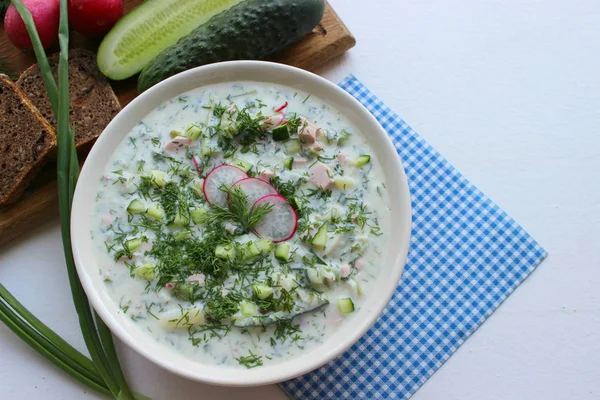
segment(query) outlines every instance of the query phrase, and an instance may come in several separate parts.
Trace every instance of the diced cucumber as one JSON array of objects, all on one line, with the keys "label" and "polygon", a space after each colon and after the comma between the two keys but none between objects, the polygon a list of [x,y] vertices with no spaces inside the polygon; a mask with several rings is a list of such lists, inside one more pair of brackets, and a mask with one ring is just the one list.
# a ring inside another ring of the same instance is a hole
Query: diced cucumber
[{"label": "diced cucumber", "polygon": [[245,317],[249,317],[254,316],[259,314],[258,306],[253,302],[246,300],[245,300],[240,303],[240,308],[241,314]]},{"label": "diced cucumber", "polygon": [[137,199],[133,200],[133,202],[132,200],[127,208],[127,211],[131,214],[138,214],[143,213],[146,209],[145,205],[144,204],[141,200]]},{"label": "diced cucumber", "polygon": [[192,234],[192,232],[187,230],[185,230],[177,233],[174,237],[175,241],[179,242],[191,236]]},{"label": "diced cucumber", "polygon": [[177,130],[171,130],[170,133],[170,137],[173,138],[180,136],[183,136],[182,132],[181,132]]},{"label": "diced cucumber", "polygon": [[143,280],[150,281],[154,280],[155,278],[155,265],[151,263],[146,263],[142,265],[135,268],[134,272],[136,277]]},{"label": "diced cucumber", "polygon": [[290,199],[290,203],[295,210],[297,211],[301,211],[301,201],[295,196]]},{"label": "diced cucumber", "polygon": [[179,282],[174,285],[170,293],[176,298],[180,300],[187,301],[191,301],[193,298],[196,290],[197,284],[192,282]]},{"label": "diced cucumber", "polygon": [[203,197],[203,186],[204,180],[200,179],[196,179],[193,184],[193,188],[200,197]]},{"label": "diced cucumber", "polygon": [[188,329],[192,326],[202,325],[205,320],[204,310],[196,307],[185,309],[178,309],[159,314],[159,322],[162,327],[168,329]]},{"label": "diced cucumber", "polygon": [[337,220],[343,216],[343,211],[340,207],[336,205],[332,205],[329,212],[329,219],[330,221],[335,220]]},{"label": "diced cucumber", "polygon": [[273,292],[273,288],[264,284],[260,283],[257,283],[252,285],[252,290],[256,297],[262,300],[264,300],[272,296]]},{"label": "diced cucumber", "polygon": [[232,159],[232,165],[236,166],[243,170],[244,172],[248,172],[253,166],[254,165],[246,161],[237,158],[233,158],[235,159]]},{"label": "diced cucumber", "polygon": [[350,249],[352,253],[356,253],[359,255],[364,254],[364,253],[369,247],[369,237],[365,235],[359,235],[355,240]]},{"label": "diced cucumber", "polygon": [[156,204],[152,204],[146,211],[147,215],[152,218],[155,219],[160,219],[164,216],[164,212],[162,208],[158,205]]},{"label": "diced cucumber", "polygon": [[257,245],[253,242],[247,242],[243,247],[242,253],[244,261],[245,260],[249,260],[261,254],[261,251]]},{"label": "diced cucumber", "polygon": [[231,119],[222,119],[220,125],[220,127],[223,133],[227,136],[231,138],[232,138],[238,133],[238,129],[239,129],[236,123],[236,122]]},{"label": "diced cucumber", "polygon": [[274,131],[272,131],[273,140],[277,142],[285,141],[289,139],[290,138],[290,134],[289,129],[287,125],[282,125],[272,130]]},{"label": "diced cucumber", "polygon": [[346,315],[353,312],[355,309],[354,304],[351,298],[340,298],[342,299],[338,299],[338,308],[340,312],[342,315]]},{"label": "diced cucumber", "polygon": [[296,281],[293,276],[287,275],[283,275],[279,277],[278,282],[279,286],[288,291],[289,292],[298,287],[300,285]]},{"label": "diced cucumber", "polygon": [[342,146],[346,144],[347,140],[350,138],[351,134],[350,132],[344,129],[343,129],[340,136],[337,140],[337,144],[338,146]]},{"label": "diced cucumber", "polygon": [[143,241],[139,238],[135,238],[133,239],[127,240],[124,244],[124,248],[128,251],[133,251],[137,249],[141,246],[142,242]]},{"label": "diced cucumber", "polygon": [[306,271],[307,277],[310,283],[314,285],[323,285],[324,283],[324,279],[325,279],[322,273],[319,269],[311,267],[306,269]]},{"label": "diced cucumber", "polygon": [[290,252],[290,244],[288,243],[280,243],[276,245],[275,250],[275,257],[280,260],[283,261],[288,261]]},{"label": "diced cucumber", "polygon": [[354,278],[350,278],[347,282],[356,292],[357,295],[362,296],[363,294],[363,292],[362,288]]},{"label": "diced cucumber", "polygon": [[163,187],[166,185],[167,181],[167,175],[165,172],[158,170],[152,170],[150,175],[151,181],[152,184],[158,187]]},{"label": "diced cucumber", "polygon": [[208,210],[204,208],[195,208],[197,209],[192,209],[190,212],[193,223],[197,225],[202,223],[202,221],[204,217],[208,212]]},{"label": "diced cucumber", "polygon": [[342,190],[354,188],[356,186],[356,182],[354,179],[343,176],[335,176],[334,179],[334,184],[336,188]]},{"label": "diced cucumber", "polygon": [[217,153],[218,151],[217,149],[211,146],[211,142],[208,138],[204,138],[202,142],[201,154],[204,158],[205,157],[211,156]]},{"label": "diced cucumber", "polygon": [[167,227],[171,229],[179,229],[184,227],[188,225],[190,220],[182,215],[182,214],[178,213],[175,217],[171,222],[167,224]]},{"label": "diced cucumber", "polygon": [[297,138],[286,143],[285,148],[285,153],[289,155],[292,155],[297,153],[301,151],[302,147],[301,143]]},{"label": "diced cucumber", "polygon": [[368,164],[370,162],[371,156],[369,155],[360,155],[355,161],[355,166],[359,168],[364,166]]},{"label": "diced cucumber", "polygon": [[230,260],[230,261],[234,259],[236,254],[236,252],[235,248],[231,245],[218,245],[215,249],[215,256],[222,259]]},{"label": "diced cucumber", "polygon": [[186,129],[185,134],[185,136],[191,139],[192,140],[198,140],[201,134],[202,134],[202,130],[198,126],[194,124],[190,124]]},{"label": "diced cucumber", "polygon": [[262,238],[256,242],[258,248],[263,252],[269,252],[274,248],[274,244],[271,239]]},{"label": "diced cucumber", "polygon": [[292,169],[294,158],[292,157],[288,158],[286,158],[283,162],[284,169],[285,168],[289,170],[293,170]]},{"label": "diced cucumber", "polygon": [[312,237],[311,243],[314,247],[320,250],[324,249],[327,243],[328,236],[327,235],[328,227],[328,223],[326,222],[321,225],[321,226],[313,238]]}]

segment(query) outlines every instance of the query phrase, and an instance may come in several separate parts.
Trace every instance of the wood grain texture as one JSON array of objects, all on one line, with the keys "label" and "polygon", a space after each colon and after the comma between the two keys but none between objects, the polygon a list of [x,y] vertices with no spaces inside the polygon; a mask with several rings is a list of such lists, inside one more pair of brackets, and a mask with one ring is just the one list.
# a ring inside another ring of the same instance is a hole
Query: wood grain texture
[{"label": "wood grain texture", "polygon": [[[351,33],[328,3],[324,15],[320,24],[308,35],[296,43],[268,58],[268,60],[294,66],[308,70],[313,70],[341,55],[354,46],[356,42]],[[33,182],[22,199],[18,203],[0,209],[0,247],[17,237],[25,235],[37,226],[58,213],[55,173],[56,168],[55,164],[47,164],[43,171]],[[33,52],[18,50],[9,43],[4,34],[4,29],[0,25],[0,55],[5,56],[12,71],[17,75],[36,61]],[[128,80],[111,83],[123,107],[137,96],[136,87],[136,77]],[[73,32],[71,42],[73,47],[80,47],[95,51],[99,45],[98,41],[88,40]],[[125,10],[129,11],[142,2],[141,0],[125,0]]]}]

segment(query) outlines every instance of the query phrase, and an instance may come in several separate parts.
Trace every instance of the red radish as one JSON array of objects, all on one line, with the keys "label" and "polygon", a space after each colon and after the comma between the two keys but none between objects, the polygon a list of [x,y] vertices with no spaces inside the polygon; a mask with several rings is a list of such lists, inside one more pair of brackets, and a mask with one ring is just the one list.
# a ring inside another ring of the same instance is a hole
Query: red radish
[{"label": "red radish", "polygon": [[254,203],[253,208],[265,204],[271,204],[273,209],[253,228],[254,232],[261,237],[268,238],[276,243],[288,240],[293,237],[296,231],[298,223],[298,218],[296,212],[293,208],[283,196],[276,194],[272,194],[261,197]]},{"label": "red radish", "polygon": [[274,110],[277,113],[281,112],[287,108],[288,104],[287,100],[283,105]]},{"label": "red radish", "polygon": [[206,176],[203,186],[203,190],[206,201],[211,205],[223,207],[227,207],[227,194],[221,190],[221,186],[231,187],[236,182],[249,176],[241,169],[233,165],[223,164],[223,165],[216,167]]},{"label": "red radish", "polygon": [[197,156],[194,155],[192,158],[192,162],[198,175],[199,177],[201,173],[200,166],[200,161]]},{"label": "red radish", "polygon": [[277,190],[271,185],[263,180],[256,178],[247,178],[237,181],[231,188],[240,187],[244,193],[248,196],[248,203],[253,204],[259,199],[267,195],[272,194],[278,194]]},{"label": "red radish", "polygon": [[279,113],[272,116],[261,122],[261,124],[268,128],[272,129],[282,125],[287,122],[284,115],[280,113]]},{"label": "red radish", "polygon": [[[58,35],[60,12],[60,5],[59,0],[22,0],[23,4],[31,13],[42,44],[44,48],[49,48],[57,41]],[[6,12],[4,20],[4,27],[8,38],[13,45],[20,48],[32,48],[32,43],[30,39],[24,23],[14,5],[11,4]]]},{"label": "red radish", "polygon": [[87,37],[101,37],[107,33],[123,15],[123,0],[68,0],[68,9],[69,21],[73,29]]}]

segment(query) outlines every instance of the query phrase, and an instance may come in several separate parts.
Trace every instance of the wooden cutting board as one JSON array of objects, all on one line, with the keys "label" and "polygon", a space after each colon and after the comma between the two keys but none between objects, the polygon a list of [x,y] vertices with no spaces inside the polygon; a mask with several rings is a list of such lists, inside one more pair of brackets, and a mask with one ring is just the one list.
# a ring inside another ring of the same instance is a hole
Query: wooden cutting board
[{"label": "wooden cutting board", "polygon": [[[22,199],[17,203],[8,207],[0,208],[0,247],[13,239],[32,231],[42,223],[58,214],[58,205],[55,174],[56,164],[48,164],[30,186]],[[356,42],[353,36],[328,3],[324,16],[320,24],[308,36],[286,49],[271,56],[269,60],[286,64],[309,70],[313,70],[323,65],[342,54],[354,46]],[[24,52],[17,49],[10,44],[6,38],[3,27],[0,25],[0,55],[5,56],[12,71],[16,76],[36,61],[32,52]],[[136,97],[136,78],[118,82],[112,82],[112,86],[123,107]],[[88,40],[73,32],[71,42],[73,47],[81,47],[96,51],[99,42]],[[144,0],[125,0],[125,7],[126,13]]]}]

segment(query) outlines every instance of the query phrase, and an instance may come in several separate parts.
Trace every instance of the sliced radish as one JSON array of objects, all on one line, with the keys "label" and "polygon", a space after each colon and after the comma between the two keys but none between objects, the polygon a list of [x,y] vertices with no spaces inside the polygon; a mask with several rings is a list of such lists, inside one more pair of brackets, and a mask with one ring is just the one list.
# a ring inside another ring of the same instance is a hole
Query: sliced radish
[{"label": "sliced radish", "polygon": [[245,178],[236,182],[231,188],[240,187],[244,193],[248,196],[248,204],[253,204],[259,199],[267,195],[272,194],[279,194],[275,188],[271,185],[263,180],[256,178]]},{"label": "sliced radish", "polygon": [[229,187],[239,180],[249,177],[242,169],[232,165],[224,164],[223,165],[216,167],[206,176],[203,186],[203,190],[205,198],[210,205],[225,207],[227,206],[227,194],[220,189],[224,185]]},{"label": "sliced radish", "polygon": [[200,163],[201,163],[198,157],[194,155],[192,158],[192,162],[199,177],[201,174]]},{"label": "sliced radish", "polygon": [[286,101],[285,103],[273,111],[276,111],[274,112],[279,113],[286,109],[288,106],[288,102]]},{"label": "sliced radish", "polygon": [[260,198],[254,203],[253,208],[265,204],[271,204],[273,209],[253,228],[254,232],[261,237],[268,238],[272,240],[276,243],[288,240],[293,237],[296,231],[298,223],[298,218],[294,209],[283,196],[276,194],[270,194]]}]

